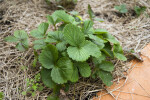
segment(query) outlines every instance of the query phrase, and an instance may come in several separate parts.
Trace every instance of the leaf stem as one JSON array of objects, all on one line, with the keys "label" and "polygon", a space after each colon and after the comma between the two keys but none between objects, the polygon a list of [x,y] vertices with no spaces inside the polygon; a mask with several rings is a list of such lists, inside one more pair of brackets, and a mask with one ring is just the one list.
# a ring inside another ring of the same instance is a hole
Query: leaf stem
[{"label": "leaf stem", "polygon": [[54,25],[54,29],[56,32],[57,28],[56,30],[56,25]]},{"label": "leaf stem", "polygon": [[73,95],[74,93],[73,97],[73,100],[75,100],[75,83],[74,86]]}]

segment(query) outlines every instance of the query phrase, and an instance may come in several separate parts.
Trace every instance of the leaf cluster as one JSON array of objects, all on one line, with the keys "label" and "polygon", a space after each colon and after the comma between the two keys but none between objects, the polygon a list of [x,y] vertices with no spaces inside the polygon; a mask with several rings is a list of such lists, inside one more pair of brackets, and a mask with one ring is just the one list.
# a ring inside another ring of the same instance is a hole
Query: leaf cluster
[{"label": "leaf cluster", "polygon": [[[133,9],[138,17],[139,16],[146,10],[146,7],[144,6],[134,6],[134,9]],[[113,7],[121,13],[127,13],[128,11],[128,10],[125,4],[122,4],[118,6],[115,6]]]},{"label": "leaf cluster", "polygon": [[[126,57],[123,55],[123,51],[121,46],[119,42],[115,39],[115,37],[110,34],[107,30],[103,29],[94,29],[93,27],[94,21],[93,23],[94,18],[92,14],[94,14],[92,10],[89,5],[89,13],[90,19],[88,20],[83,21],[82,18],[75,14],[72,16],[64,11],[62,10],[55,11],[52,15],[47,15],[48,22],[41,23],[38,27],[37,29],[30,31],[30,35],[35,38],[35,41],[33,41],[33,47],[35,51],[34,53],[35,55],[35,60],[33,65],[36,66],[36,62],[38,61],[42,65],[41,76],[43,82],[47,87],[52,88],[55,93],[57,93],[60,88],[65,87],[70,83],[78,82],[79,78],[81,77],[85,77],[100,78],[103,82],[105,84],[108,86],[112,85],[112,78],[113,80],[111,73],[114,69],[114,66],[112,62],[106,60],[108,57],[113,59],[116,58],[120,60],[126,61]],[[28,38],[27,37],[27,33],[21,30],[14,33],[14,36],[10,36],[4,39],[10,42],[14,42],[21,43],[22,40],[27,41],[23,44],[27,43]],[[52,25],[55,29],[48,32],[47,32],[49,25]],[[90,66],[88,61],[93,62],[94,66]],[[25,47],[29,49],[29,44],[26,44]],[[21,51],[23,49],[17,48]],[[23,45],[19,44],[23,47],[25,46]]]},{"label": "leaf cluster", "polygon": [[5,41],[17,43],[16,48],[21,51],[24,51],[28,49],[29,48],[29,44],[28,35],[24,30],[18,30],[14,32],[14,36],[9,36],[4,39]]}]

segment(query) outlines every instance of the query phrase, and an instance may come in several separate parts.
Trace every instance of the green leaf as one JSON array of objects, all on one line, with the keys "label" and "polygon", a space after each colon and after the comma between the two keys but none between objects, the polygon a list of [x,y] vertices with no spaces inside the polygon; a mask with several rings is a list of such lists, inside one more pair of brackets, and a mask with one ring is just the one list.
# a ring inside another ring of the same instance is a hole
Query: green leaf
[{"label": "green leaf", "polygon": [[123,5],[113,7],[121,13],[127,13],[128,11],[125,4],[121,4]]},{"label": "green leaf", "polygon": [[117,53],[114,52],[114,56],[120,60],[124,61],[128,60],[127,59],[123,54]]},{"label": "green leaf", "polygon": [[29,42],[28,38],[26,39],[24,39],[20,41],[23,45],[25,49],[28,49],[29,47]]},{"label": "green leaf", "polygon": [[[25,96],[27,94],[26,91],[23,91],[21,94]],[[0,99],[1,99],[1,98],[0,97]]]},{"label": "green leaf", "polygon": [[110,42],[114,44],[119,44],[119,42],[115,39],[114,35],[113,37],[110,33],[106,33],[102,35],[104,36],[103,37]]},{"label": "green leaf", "polygon": [[36,40],[33,42],[34,46],[34,49],[37,50],[44,48],[46,46],[45,39],[39,39],[41,40]]},{"label": "green leaf", "polygon": [[38,26],[38,30],[41,34],[45,35],[46,32],[48,28],[49,24],[44,22],[42,23]]},{"label": "green leaf", "polygon": [[95,69],[92,73],[91,77],[94,79],[98,78],[97,77],[98,70],[96,70],[96,67]]},{"label": "green leaf", "polygon": [[110,86],[114,83],[112,83],[112,79],[113,79],[111,74],[112,73],[108,72],[102,70],[99,70],[98,73],[97,73],[99,77],[100,77],[104,84],[108,85],[106,86]]},{"label": "green leaf", "polygon": [[121,46],[119,45],[121,44],[117,44],[113,45],[113,52],[120,53],[124,54],[123,53],[123,51]]},{"label": "green leaf", "polygon": [[91,74],[91,69],[88,63],[86,62],[79,62],[74,65],[77,66],[81,75],[81,76],[85,77],[89,77]]},{"label": "green leaf", "polygon": [[60,42],[56,44],[56,49],[57,47],[58,51],[62,52],[63,51],[66,49],[66,42]]},{"label": "green leaf", "polygon": [[105,45],[104,44],[104,40],[103,40],[97,36],[90,34],[89,33],[89,37],[92,41],[93,39],[93,42],[100,48],[98,49],[102,49]]},{"label": "green leaf", "polygon": [[56,83],[54,83],[51,77],[51,70],[45,69],[43,68],[41,71],[41,75],[43,83],[48,87],[50,88],[54,88],[56,85]]},{"label": "green leaf", "polygon": [[58,67],[54,67],[52,70],[51,74],[52,80],[58,84],[68,83],[67,82],[67,78],[64,76],[63,75],[61,71]]},{"label": "green leaf", "polygon": [[82,47],[75,47],[71,46],[67,48],[67,52],[70,58],[74,59],[72,60],[81,61],[86,61],[90,56],[90,55],[95,57],[99,57],[101,54],[101,53],[98,47],[93,43],[89,41],[86,41],[85,44],[84,43]]},{"label": "green leaf", "polygon": [[110,72],[114,70],[114,67],[113,63],[112,63],[108,61],[102,61],[99,66],[99,68],[105,71],[106,71]]},{"label": "green leaf", "polygon": [[53,25],[54,26],[61,21],[52,14],[51,16],[49,15],[47,16],[48,22],[48,23]]},{"label": "green leaf", "polygon": [[60,58],[57,63],[57,67],[56,65],[52,70],[51,75],[53,81],[59,84],[61,84],[65,83],[69,80],[71,80],[71,76],[73,72],[73,65],[70,59],[66,57],[62,57],[64,58]]},{"label": "green leaf", "polygon": [[75,11],[70,11],[69,13],[76,16],[79,15],[79,12]]},{"label": "green leaf", "polygon": [[38,29],[35,29],[30,32],[31,36],[35,37],[36,38],[44,38],[44,34],[39,31]]},{"label": "green leaf", "polygon": [[94,23],[90,20],[85,20],[87,21],[84,21],[82,29],[82,32],[85,34],[92,34],[92,31],[90,30],[93,26]]},{"label": "green leaf", "polygon": [[28,36],[26,32],[22,30],[18,30],[14,32],[14,35],[17,39],[18,37],[19,42],[20,41],[16,46],[17,49],[21,51],[26,51],[24,50],[28,49],[29,45]]},{"label": "green leaf", "polygon": [[57,40],[49,36],[47,36],[45,40],[46,43],[54,43],[59,42]]},{"label": "green leaf", "polygon": [[60,100],[58,96],[48,96],[47,100]]},{"label": "green leaf", "polygon": [[67,48],[67,52],[70,58],[74,59],[72,60],[81,61],[86,61],[90,56],[91,55],[87,53],[89,52],[85,49],[87,49],[86,45],[85,47],[82,47],[80,48],[71,46]]},{"label": "green leaf", "polygon": [[60,31],[56,31],[52,32],[48,32],[48,36],[50,40],[51,39],[52,40],[48,41],[54,43],[51,41],[58,41],[56,42],[64,41],[64,34]]},{"label": "green leaf", "polygon": [[104,19],[96,18],[95,19],[95,20],[100,22],[104,22]]},{"label": "green leaf", "polygon": [[36,84],[34,84],[33,83],[32,88],[35,92],[37,89],[37,88]]},{"label": "green leaf", "polygon": [[103,34],[108,33],[108,31],[104,29],[96,29],[94,34]]},{"label": "green leaf", "polygon": [[17,42],[16,48],[20,51],[25,51],[26,49],[23,44],[24,43],[19,42],[18,44]]},{"label": "green leaf", "polygon": [[64,51],[60,54],[64,57],[68,57],[68,55],[66,51]]},{"label": "green leaf", "polygon": [[97,45],[92,42],[88,41],[87,40],[84,46],[85,49],[85,46],[87,50],[90,55],[97,58],[101,56],[101,54],[100,50]]},{"label": "green leaf", "polygon": [[55,25],[55,22],[52,16],[48,15],[47,14],[48,23],[54,25]]},{"label": "green leaf", "polygon": [[74,0],[72,1],[76,4],[78,1],[79,0]]},{"label": "green leaf", "polygon": [[44,38],[45,36],[43,35],[45,35],[49,25],[47,24],[49,23],[43,23],[45,22],[41,23],[38,27],[38,29],[32,30],[30,34],[32,34],[30,35],[36,38]]},{"label": "green leaf", "polygon": [[23,44],[19,43],[16,45],[16,48],[20,51],[25,51],[26,49],[21,45]]},{"label": "green leaf", "polygon": [[66,23],[70,23],[74,22],[75,19],[71,16],[67,14],[64,10],[58,10],[54,12],[53,15],[62,21]]},{"label": "green leaf", "polygon": [[23,39],[27,39],[28,37],[27,33],[23,30],[18,30],[14,32],[14,36],[19,39],[22,40]]},{"label": "green leaf", "polygon": [[[62,6],[60,5],[56,6],[60,9],[64,10],[65,12],[65,8]],[[61,0],[54,0],[59,3],[60,3]]]},{"label": "green leaf", "polygon": [[113,52],[114,56],[120,60],[126,61],[128,59],[123,55],[123,51],[121,46],[119,45],[121,44],[115,44],[113,47]]},{"label": "green leaf", "polygon": [[83,22],[83,20],[81,16],[77,15],[76,16],[72,16],[75,18],[76,24],[79,24]]},{"label": "green leaf", "polygon": [[107,55],[108,55],[108,56],[113,58],[114,56],[112,50],[111,52],[112,47],[110,43],[108,42],[109,43],[105,43],[105,47],[101,50]]},{"label": "green leaf", "polygon": [[16,37],[12,36],[9,36],[3,39],[6,41],[9,42],[18,42],[19,41]]},{"label": "green leaf", "polygon": [[48,45],[46,45],[48,46],[44,48],[39,56],[39,61],[42,65],[43,67],[47,69],[54,68],[54,64],[56,61],[58,57],[58,52],[55,46],[54,46],[50,44]]},{"label": "green leaf", "polygon": [[70,59],[66,57],[63,57],[59,59],[57,63],[57,65],[61,70],[65,77],[70,80],[71,78],[71,76],[73,72],[73,64]]},{"label": "green leaf", "polygon": [[63,31],[64,27],[68,24],[64,23],[62,24],[58,27],[58,31]]},{"label": "green leaf", "polygon": [[94,57],[92,58],[93,62],[96,66],[100,64],[102,61],[106,59],[106,57],[102,52],[102,55],[100,57],[96,58]]},{"label": "green leaf", "polygon": [[95,17],[95,15],[92,9],[91,8],[91,7],[88,3],[88,13],[91,20]]},{"label": "green leaf", "polygon": [[66,41],[67,42],[71,45],[74,46],[78,46],[82,45],[85,41],[85,39],[84,35],[78,27],[74,25],[70,24],[69,24],[67,25],[66,25],[63,31],[64,35],[64,37]]},{"label": "green leaf", "polygon": [[71,78],[71,80],[69,81],[73,82],[77,82],[79,78],[78,70],[76,66],[74,64],[73,68],[73,72]]},{"label": "green leaf", "polygon": [[137,15],[140,16],[146,9],[146,7],[144,6],[138,7],[140,6],[135,6],[134,9]]}]

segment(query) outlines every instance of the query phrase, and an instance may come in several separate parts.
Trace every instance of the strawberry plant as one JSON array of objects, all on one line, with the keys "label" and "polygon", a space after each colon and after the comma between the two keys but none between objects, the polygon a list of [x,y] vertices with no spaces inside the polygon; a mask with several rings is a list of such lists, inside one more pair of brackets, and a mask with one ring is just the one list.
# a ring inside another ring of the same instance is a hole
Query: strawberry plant
[{"label": "strawberry plant", "polygon": [[140,6],[136,6],[134,7],[135,13],[138,15],[136,16],[140,16],[146,9],[146,7],[144,6],[138,7]]},{"label": "strawberry plant", "polygon": [[[16,48],[22,51],[26,50],[33,47],[35,56],[34,63],[33,65],[36,66],[37,61],[42,65],[41,74],[41,78],[44,84],[48,87],[53,89],[53,94],[48,98],[54,98],[58,96],[59,91],[62,87],[66,87],[69,83],[73,83],[78,82],[80,76],[85,78],[90,77],[94,78],[98,77],[108,86],[112,85],[112,81],[113,77],[112,77],[111,73],[114,69],[114,64],[106,59],[111,57],[112,59],[116,58],[125,62],[126,58],[123,54],[122,48],[120,44],[107,30],[103,29],[97,29],[93,28],[94,20],[90,7],[89,8],[90,19],[84,21],[79,19],[75,21],[75,15],[74,17],[68,14],[62,10],[55,11],[52,15],[47,15],[48,22],[44,22],[39,25],[37,29],[35,29],[30,32],[30,36],[34,37],[36,39],[29,45],[29,35],[25,31],[21,30],[15,31],[14,36],[9,36],[4,39],[9,42],[13,42],[17,43]],[[49,25],[52,25],[54,28],[47,32]],[[90,66],[91,61],[95,66]]]},{"label": "strawberry plant", "polygon": [[128,11],[125,4],[123,4],[121,5],[113,7],[121,13],[127,13]]},{"label": "strawberry plant", "polygon": [[[133,9],[137,16],[139,16],[146,11],[146,7],[144,6],[134,6],[134,9]],[[127,13],[128,11],[128,10],[125,4],[121,4],[123,5],[115,6],[114,7],[115,9],[119,11],[119,12],[123,14],[123,13]]]}]

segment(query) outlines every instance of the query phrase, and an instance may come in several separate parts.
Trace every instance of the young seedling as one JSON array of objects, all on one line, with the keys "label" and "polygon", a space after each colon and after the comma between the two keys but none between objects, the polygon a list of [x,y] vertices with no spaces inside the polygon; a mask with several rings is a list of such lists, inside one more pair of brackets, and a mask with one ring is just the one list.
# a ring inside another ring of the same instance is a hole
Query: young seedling
[{"label": "young seedling", "polygon": [[144,6],[138,7],[140,6],[136,6],[134,7],[135,13],[138,15],[136,16],[140,16],[146,9],[146,7]]},{"label": "young seedling", "polygon": [[127,13],[128,11],[125,4],[123,4],[121,5],[113,7],[121,13]]}]

